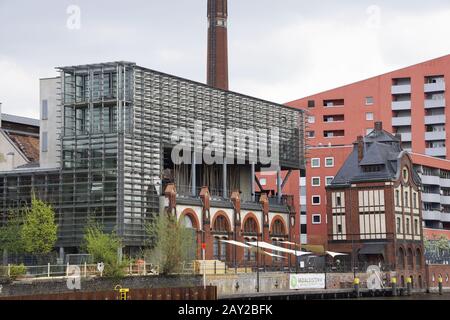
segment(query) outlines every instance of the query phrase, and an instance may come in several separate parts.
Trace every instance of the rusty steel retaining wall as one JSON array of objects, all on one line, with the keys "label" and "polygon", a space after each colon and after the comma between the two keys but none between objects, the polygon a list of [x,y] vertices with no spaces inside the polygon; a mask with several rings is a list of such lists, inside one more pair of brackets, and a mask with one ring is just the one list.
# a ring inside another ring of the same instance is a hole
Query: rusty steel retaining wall
[{"label": "rusty steel retaining wall", "polygon": [[[207,286],[205,290],[203,287],[179,288],[165,288],[143,289],[130,289],[126,300],[217,300],[217,287]],[[78,292],[55,294],[30,295],[18,296],[0,297],[0,300],[120,300],[119,293],[120,292],[112,290],[110,291],[86,292]]]}]

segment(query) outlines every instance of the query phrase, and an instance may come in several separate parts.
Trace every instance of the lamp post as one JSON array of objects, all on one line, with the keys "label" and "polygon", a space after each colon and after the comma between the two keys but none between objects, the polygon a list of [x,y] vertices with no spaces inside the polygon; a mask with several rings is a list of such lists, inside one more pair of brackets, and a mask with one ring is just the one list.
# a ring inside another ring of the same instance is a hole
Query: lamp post
[{"label": "lamp post", "polygon": [[256,290],[258,294],[260,291],[260,287],[259,270],[259,234],[257,237],[257,258],[256,256],[257,262],[257,279]]}]

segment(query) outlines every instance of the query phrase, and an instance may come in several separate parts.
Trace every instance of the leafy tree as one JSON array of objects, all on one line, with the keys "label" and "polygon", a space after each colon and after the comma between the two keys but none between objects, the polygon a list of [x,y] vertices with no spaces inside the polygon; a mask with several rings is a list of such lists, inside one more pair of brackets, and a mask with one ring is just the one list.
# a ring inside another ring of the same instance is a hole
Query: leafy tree
[{"label": "leafy tree", "polygon": [[25,209],[25,213],[24,222],[20,232],[22,239],[24,250],[25,252],[37,254],[43,254],[50,253],[53,249],[57,239],[57,226],[55,223],[55,214],[53,208],[49,205],[38,199],[33,194],[32,198],[31,207]]},{"label": "leafy tree", "polygon": [[20,211],[12,211],[10,214],[6,223],[4,226],[0,227],[0,251],[6,251],[12,253],[19,253],[23,252],[23,247],[24,247],[21,235],[22,230],[23,218]]},{"label": "leafy tree", "polygon": [[169,216],[166,214],[160,214],[151,224],[147,225],[147,232],[150,238],[154,240],[154,247],[150,254],[151,262],[159,265],[159,270],[161,274],[174,274],[182,271],[182,263],[187,260],[189,250],[192,248],[192,244],[194,240],[191,230],[187,229],[181,222],[177,221],[176,217]]},{"label": "leafy tree", "polygon": [[118,250],[122,248],[122,244],[121,241],[114,231],[109,234],[104,232],[102,227],[91,219],[89,219],[84,238],[87,252],[92,255],[93,259],[97,263],[103,262],[105,266],[104,275],[108,277],[119,278],[124,276],[126,267],[129,263],[125,260],[119,261]]}]

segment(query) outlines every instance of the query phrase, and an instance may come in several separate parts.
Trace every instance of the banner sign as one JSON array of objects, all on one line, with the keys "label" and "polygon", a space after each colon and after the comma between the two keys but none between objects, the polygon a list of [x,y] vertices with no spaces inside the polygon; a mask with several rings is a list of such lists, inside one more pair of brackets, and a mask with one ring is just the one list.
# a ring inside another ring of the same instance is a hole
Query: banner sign
[{"label": "banner sign", "polygon": [[305,273],[307,274],[291,274],[290,277],[290,289],[292,290],[311,289],[325,289],[325,274],[311,274]]}]

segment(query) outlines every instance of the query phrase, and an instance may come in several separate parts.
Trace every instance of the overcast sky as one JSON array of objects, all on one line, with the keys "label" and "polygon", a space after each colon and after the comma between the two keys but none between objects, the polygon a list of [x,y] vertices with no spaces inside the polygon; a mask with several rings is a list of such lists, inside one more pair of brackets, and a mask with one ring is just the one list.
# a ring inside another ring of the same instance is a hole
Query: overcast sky
[{"label": "overcast sky", "polygon": [[[229,68],[231,90],[282,103],[450,53],[450,4],[449,0],[331,1],[275,0],[229,0]],[[54,67],[61,66],[120,60],[133,61],[140,65],[205,83],[206,73],[206,51],[207,39],[206,0],[130,0],[124,1],[102,0],[52,0],[29,1],[19,0],[0,0],[0,100],[3,104],[3,112],[32,117],[39,116],[39,78],[57,75]],[[67,12],[71,4],[80,8],[80,29],[73,11]]]}]

